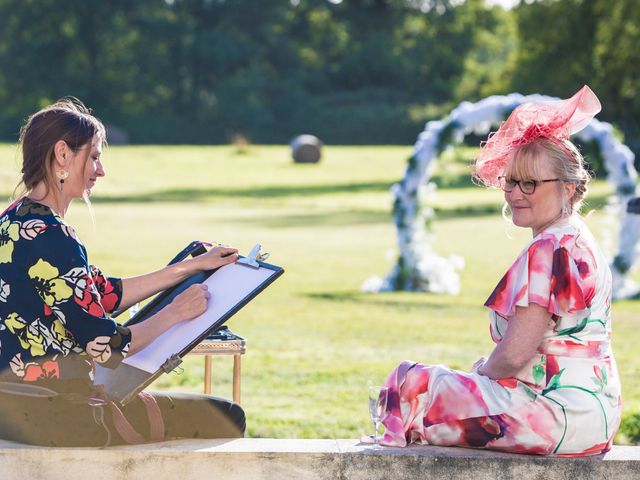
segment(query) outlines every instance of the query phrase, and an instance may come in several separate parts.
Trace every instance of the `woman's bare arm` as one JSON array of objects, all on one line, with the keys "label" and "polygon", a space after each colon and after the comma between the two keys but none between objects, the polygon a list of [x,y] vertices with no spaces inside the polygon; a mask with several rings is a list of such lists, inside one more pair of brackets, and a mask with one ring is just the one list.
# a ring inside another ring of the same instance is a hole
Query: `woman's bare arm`
[{"label": "woman's bare arm", "polygon": [[477,372],[493,379],[507,378],[516,375],[531,359],[542,342],[545,333],[552,324],[551,314],[543,307],[533,303],[526,307],[516,307],[516,315],[508,320],[508,327],[502,340],[494,349],[486,362],[477,368]]},{"label": "woman's bare arm", "polygon": [[122,279],[122,298],[118,310],[125,310],[136,303],[177,284],[189,277],[201,271],[214,269],[227,264],[235,262],[238,258],[237,249],[232,247],[216,247],[203,254],[163,268],[154,272],[134,277]]}]

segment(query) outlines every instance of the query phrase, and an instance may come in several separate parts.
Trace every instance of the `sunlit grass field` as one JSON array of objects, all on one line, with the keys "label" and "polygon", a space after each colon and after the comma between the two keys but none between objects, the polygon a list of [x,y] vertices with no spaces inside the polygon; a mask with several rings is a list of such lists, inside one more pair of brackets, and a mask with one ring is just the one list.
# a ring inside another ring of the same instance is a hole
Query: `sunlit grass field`
[{"label": "sunlit grass field", "polygon": [[[295,165],[286,146],[251,146],[243,153],[234,147],[144,146],[107,148],[104,155],[107,176],[99,181],[92,198],[96,228],[85,205],[77,201],[66,218],[77,229],[90,253],[90,260],[111,275],[128,276],[160,267],[192,240],[211,240],[236,245],[244,254],[257,242],[271,254],[270,262],[283,266],[287,273],[228,322],[232,330],[248,339],[242,366],[242,404],[248,415],[248,436],[309,438],[354,437],[370,430],[367,408],[367,385],[382,382],[390,370],[404,358],[468,369],[477,358],[491,351],[484,301],[531,234],[507,225],[500,215],[501,194],[471,185],[467,167],[474,150],[462,149],[443,155],[436,169],[436,182],[441,186],[431,204],[436,210],[433,247],[441,255],[457,254],[465,257],[466,267],[461,273],[462,291],[459,296],[407,293],[364,294],[359,287],[368,276],[388,274],[396,254],[396,234],[391,219],[391,185],[402,178],[411,147],[324,147],[322,161],[315,165]],[[639,360],[636,347],[640,342],[640,300],[614,303],[614,348],[622,378],[625,414],[640,410]],[[587,220],[610,253],[616,244],[615,222],[605,219],[601,209],[611,188],[603,181],[594,182],[589,205],[597,209]],[[202,356],[186,358],[183,372],[163,376],[153,387],[198,391],[202,390]],[[10,196],[19,170],[19,158],[13,145],[0,145],[0,196]],[[232,361],[230,357],[214,357],[214,393],[230,398]]]}]

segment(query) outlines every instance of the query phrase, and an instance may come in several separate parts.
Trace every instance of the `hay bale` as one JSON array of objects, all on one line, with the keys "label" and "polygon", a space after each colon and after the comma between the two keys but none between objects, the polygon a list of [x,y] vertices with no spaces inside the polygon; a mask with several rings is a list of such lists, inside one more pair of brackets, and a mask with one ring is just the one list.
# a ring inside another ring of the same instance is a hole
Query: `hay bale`
[{"label": "hay bale", "polygon": [[321,157],[321,151],[322,143],[316,136],[305,134],[297,136],[293,139],[290,145],[292,150],[292,156],[295,163],[318,163]]}]

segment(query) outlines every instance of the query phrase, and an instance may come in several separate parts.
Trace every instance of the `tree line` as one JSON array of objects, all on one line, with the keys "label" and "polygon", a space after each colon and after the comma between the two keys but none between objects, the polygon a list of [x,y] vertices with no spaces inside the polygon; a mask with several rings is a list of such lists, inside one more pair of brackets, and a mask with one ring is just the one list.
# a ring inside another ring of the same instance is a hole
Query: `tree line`
[{"label": "tree line", "polygon": [[122,129],[133,143],[226,143],[239,136],[255,143],[285,143],[298,133],[313,133],[330,144],[412,144],[426,121],[445,115],[462,100],[476,101],[488,95],[515,91],[567,97],[586,82],[600,95],[604,108],[600,118],[614,122],[634,148],[640,147],[640,99],[637,94],[640,63],[638,49],[640,15],[632,0],[556,0],[524,1],[511,10],[487,6],[480,0],[135,0],[0,0],[0,139],[14,141],[19,127],[30,112],[66,94],[84,100],[105,123]]}]

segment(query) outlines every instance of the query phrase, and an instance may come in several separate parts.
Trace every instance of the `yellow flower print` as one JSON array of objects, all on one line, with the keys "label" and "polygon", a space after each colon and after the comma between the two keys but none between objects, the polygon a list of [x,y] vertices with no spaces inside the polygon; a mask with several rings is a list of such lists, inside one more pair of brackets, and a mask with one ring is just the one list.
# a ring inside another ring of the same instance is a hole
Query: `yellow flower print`
[{"label": "yellow flower print", "polygon": [[36,290],[45,303],[51,307],[56,303],[60,303],[68,299],[72,295],[73,291],[62,278],[58,278],[59,272],[57,268],[40,258],[28,271],[30,277],[34,282]]},{"label": "yellow flower print", "polygon": [[34,335],[31,331],[27,330],[25,335],[21,335],[18,337],[20,341],[21,345],[25,350],[29,349],[31,356],[41,356],[45,354],[44,336],[40,335]]},{"label": "yellow flower print", "polygon": [[59,319],[55,319],[52,323],[50,330],[50,334],[51,336],[50,340],[51,342],[50,346],[66,355],[74,346],[74,341],[68,336],[70,335],[64,326],[64,324]]},{"label": "yellow flower print", "polygon": [[60,341],[67,338],[69,334],[68,333],[66,329],[60,320],[56,318],[52,323],[52,325],[51,330],[55,338]]},{"label": "yellow flower print", "polygon": [[16,334],[20,330],[24,329],[26,326],[25,320],[21,318],[18,314],[14,312],[8,315],[8,316],[4,321],[4,323],[11,333]]},{"label": "yellow flower print", "polygon": [[[28,326],[25,320],[21,318],[16,312],[10,314],[4,321],[4,323],[11,333],[15,334],[19,340],[22,348],[30,350],[31,356],[41,356],[45,354],[46,345],[45,344],[45,338],[40,332],[39,328],[24,328]],[[39,321],[37,321],[36,327],[40,327]]]},{"label": "yellow flower print", "polygon": [[11,223],[6,217],[0,224],[0,263],[10,263],[12,260],[12,255],[14,248],[14,242],[19,239],[20,224],[16,223]]}]

